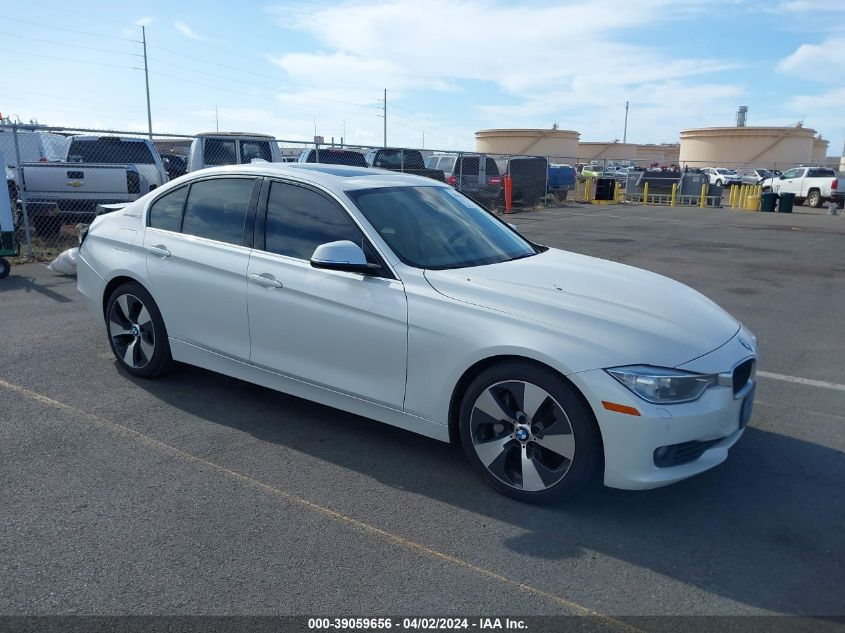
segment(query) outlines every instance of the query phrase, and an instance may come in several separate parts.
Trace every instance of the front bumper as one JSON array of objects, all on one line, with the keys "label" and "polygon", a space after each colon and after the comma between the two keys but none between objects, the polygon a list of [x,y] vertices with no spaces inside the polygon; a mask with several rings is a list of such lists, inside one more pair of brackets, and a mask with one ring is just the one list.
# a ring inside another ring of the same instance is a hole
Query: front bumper
[{"label": "front bumper", "polygon": [[[726,373],[747,360],[755,360],[748,382],[736,394],[731,384],[710,387],[697,401],[681,404],[657,405],[646,402],[631,392],[603,370],[593,370],[571,375],[573,381],[587,398],[596,416],[603,439],[605,463],[604,484],[610,487],[626,489],[649,489],[674,483],[701,473],[723,462],[727,457],[728,451],[742,435],[747,424],[753,402],[756,377],[756,349],[753,336],[743,327],[736,336],[718,349],[679,368],[706,373]],[[603,400],[636,408],[642,415],[636,416],[604,409]]]}]

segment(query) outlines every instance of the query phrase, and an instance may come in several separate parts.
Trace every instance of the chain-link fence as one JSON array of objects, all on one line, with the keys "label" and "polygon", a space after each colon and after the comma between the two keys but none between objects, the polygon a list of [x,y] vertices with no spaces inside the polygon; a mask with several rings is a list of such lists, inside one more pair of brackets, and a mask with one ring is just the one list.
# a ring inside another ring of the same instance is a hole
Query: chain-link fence
[{"label": "chain-link fence", "polygon": [[0,124],[0,151],[3,155],[16,237],[25,255],[48,255],[74,244],[78,225],[90,223],[97,214],[110,211],[109,205],[131,202],[181,175],[207,167],[249,163],[254,161],[323,163],[379,168],[444,181],[491,210],[502,213],[580,202],[619,202],[719,206],[733,184],[760,185],[768,178],[776,177],[798,163],[751,164],[663,164],[649,160],[585,159],[580,157],[519,155],[364,146],[330,142],[281,140],[268,135],[218,132],[198,135],[155,134],[153,139],[140,132],[81,129],[36,125]]}]

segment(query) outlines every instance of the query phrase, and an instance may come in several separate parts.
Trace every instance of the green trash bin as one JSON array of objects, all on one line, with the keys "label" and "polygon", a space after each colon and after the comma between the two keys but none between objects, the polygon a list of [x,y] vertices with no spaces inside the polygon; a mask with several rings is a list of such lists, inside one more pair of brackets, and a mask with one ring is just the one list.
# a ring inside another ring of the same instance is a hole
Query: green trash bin
[{"label": "green trash bin", "polygon": [[792,213],[794,203],[795,193],[782,193],[779,195],[778,212],[783,213]]},{"label": "green trash bin", "polygon": [[760,212],[774,212],[775,210],[778,197],[778,193],[768,192],[762,194],[761,199],[761,203]]}]

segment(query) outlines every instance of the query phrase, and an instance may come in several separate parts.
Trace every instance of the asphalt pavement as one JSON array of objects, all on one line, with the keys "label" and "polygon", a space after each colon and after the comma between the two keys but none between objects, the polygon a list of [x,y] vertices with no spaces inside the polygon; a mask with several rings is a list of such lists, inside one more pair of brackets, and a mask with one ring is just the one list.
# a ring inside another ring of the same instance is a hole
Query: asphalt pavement
[{"label": "asphalt pavement", "polygon": [[497,494],[477,477],[456,448],[378,423],[184,365],[158,381],[137,380],[117,369],[103,331],[85,314],[72,278],[57,276],[40,263],[15,266],[0,291],[0,614],[596,614],[613,619],[633,615],[700,614],[727,615],[765,614],[842,615],[845,611],[845,320],[845,219],[803,209],[791,215],[705,209],[575,205],[508,216],[526,236],[545,244],[646,268],[689,284],[721,304],[757,333],[760,348],[758,400],[750,427],[724,464],[694,479],[653,491],[627,492],[595,486],[574,499],[546,507],[526,506]]}]

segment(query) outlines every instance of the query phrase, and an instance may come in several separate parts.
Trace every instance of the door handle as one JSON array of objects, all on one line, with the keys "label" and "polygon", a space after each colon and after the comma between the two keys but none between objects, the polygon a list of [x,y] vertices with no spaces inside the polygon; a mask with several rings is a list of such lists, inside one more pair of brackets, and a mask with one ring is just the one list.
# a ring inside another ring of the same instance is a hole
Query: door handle
[{"label": "door handle", "polygon": [[163,259],[171,256],[171,252],[163,245],[151,245],[147,247],[147,251],[151,254],[158,256]]},{"label": "door handle", "polygon": [[269,289],[278,288],[282,288],[283,284],[268,273],[260,274],[253,273],[249,276],[257,283]]}]

